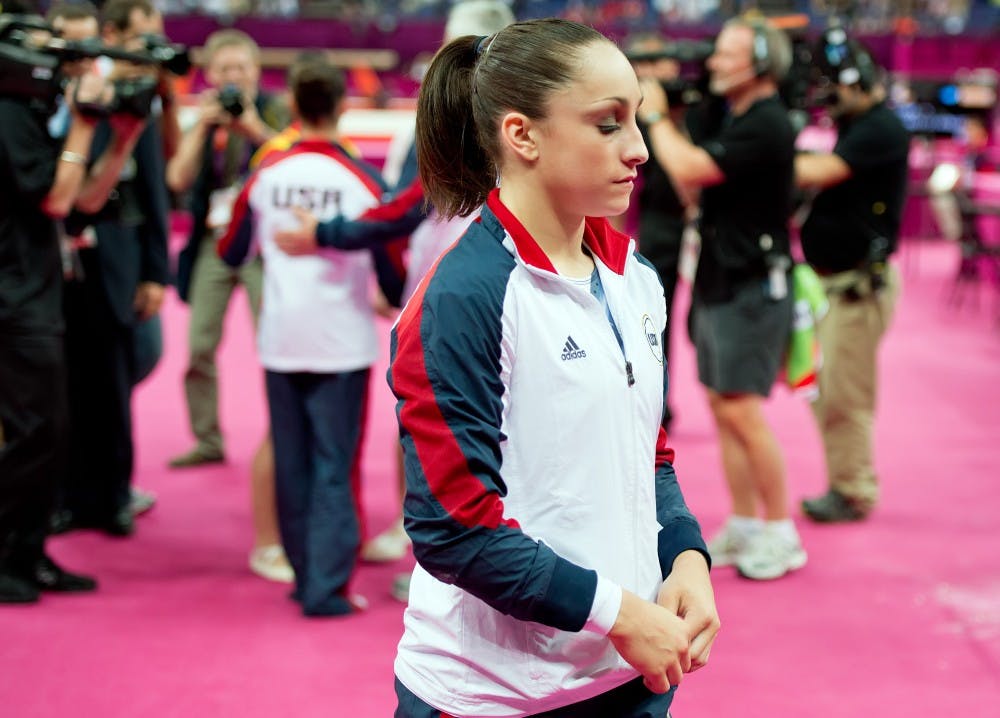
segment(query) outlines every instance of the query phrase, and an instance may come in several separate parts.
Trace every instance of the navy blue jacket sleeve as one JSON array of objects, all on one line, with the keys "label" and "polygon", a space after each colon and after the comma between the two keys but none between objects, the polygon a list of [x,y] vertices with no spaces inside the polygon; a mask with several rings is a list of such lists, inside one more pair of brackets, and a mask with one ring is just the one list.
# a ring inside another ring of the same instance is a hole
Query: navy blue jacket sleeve
[{"label": "navy blue jacket sleeve", "polygon": [[655,484],[657,511],[657,520],[661,527],[658,537],[658,554],[662,576],[666,577],[671,572],[673,563],[679,554],[688,550],[696,550],[702,553],[711,567],[711,560],[698,523],[687,507],[679,486],[673,465],[674,451],[667,447],[666,431],[661,427],[658,439]]},{"label": "navy blue jacket sleeve", "polygon": [[343,250],[367,249],[380,246],[411,234],[427,216],[423,191],[418,178],[411,184],[383,199],[381,204],[350,220],[340,216],[319,224],[316,231],[317,242],[320,246]]},{"label": "navy blue jacket sleeve", "polygon": [[428,209],[417,169],[415,145],[411,144],[399,178],[393,192],[385,197],[379,206],[375,207],[353,220],[346,220],[340,217],[318,225],[316,235],[317,243],[321,246],[345,250],[373,248],[409,235],[427,218]]},{"label": "navy blue jacket sleeve", "polygon": [[140,280],[166,285],[168,281],[168,260],[167,256],[169,216],[169,201],[164,180],[165,170],[161,136],[157,122],[149,122],[138,143],[134,155],[137,165],[136,181],[139,186],[138,196],[143,203],[144,221],[138,233],[141,243],[141,257]]},{"label": "navy blue jacket sleeve", "polygon": [[376,247],[371,250],[377,280],[382,293],[393,307],[400,307],[405,278],[405,270],[401,262],[401,254],[391,252],[385,247]]}]

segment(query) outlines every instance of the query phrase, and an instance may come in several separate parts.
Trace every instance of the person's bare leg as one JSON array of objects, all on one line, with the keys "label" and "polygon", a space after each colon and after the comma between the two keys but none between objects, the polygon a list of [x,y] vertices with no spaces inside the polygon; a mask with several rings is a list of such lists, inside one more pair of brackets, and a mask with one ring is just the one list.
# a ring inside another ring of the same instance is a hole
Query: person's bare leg
[{"label": "person's bare leg", "polygon": [[723,470],[731,498],[733,515],[750,518],[757,516],[757,494],[746,449],[740,439],[739,433],[734,430],[729,419],[728,406],[724,397],[709,389],[708,396],[717,429]]},{"label": "person's bare leg", "polygon": [[282,544],[278,525],[275,488],[275,475],[273,445],[269,433],[261,443],[254,455],[251,466],[251,485],[252,519],[255,548]]},{"label": "person's bare leg", "polygon": [[397,441],[395,446],[397,477],[397,486],[399,494],[400,513],[397,519],[384,531],[369,541],[362,547],[361,556],[363,560],[378,563],[394,561],[404,557],[409,547],[409,540],[403,527],[402,512],[402,504],[406,489],[405,475],[403,465],[403,454],[401,444]]},{"label": "person's bare leg", "polygon": [[272,440],[269,433],[261,443],[254,455],[251,465],[251,492],[253,543],[249,564],[252,571],[258,575],[269,580],[287,583],[294,581],[294,572],[284,552],[278,523],[275,478],[274,452]]},{"label": "person's bare leg", "polygon": [[[746,462],[751,491],[763,505],[765,521],[775,521],[789,518],[785,472],[781,451],[776,438],[763,413],[761,396],[748,394],[719,397],[719,401],[713,407],[717,420],[732,436],[734,442],[742,449]],[[746,483],[738,475],[730,490],[746,492]],[[745,500],[741,492],[740,501]],[[734,507],[737,501],[734,497]]]}]

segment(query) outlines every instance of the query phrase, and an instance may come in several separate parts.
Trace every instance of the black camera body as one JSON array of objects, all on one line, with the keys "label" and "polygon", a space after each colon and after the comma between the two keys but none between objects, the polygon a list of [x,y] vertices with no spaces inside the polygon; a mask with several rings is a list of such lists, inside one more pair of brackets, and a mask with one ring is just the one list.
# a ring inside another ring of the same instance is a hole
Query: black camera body
[{"label": "black camera body", "polygon": [[176,43],[170,43],[165,36],[154,34],[146,34],[142,36],[145,43],[145,51],[150,59],[174,75],[183,76],[189,72],[192,66],[189,50],[186,46]]},{"label": "black camera body", "polygon": [[[162,67],[176,74],[185,74],[191,67],[188,51],[184,46],[170,43],[158,35],[144,35],[146,50],[134,52],[102,45],[99,40],[68,41],[55,37],[37,45],[33,41],[31,31],[44,31],[55,35],[54,30],[38,17],[6,14],[0,16],[0,96],[21,97],[50,110],[55,107],[57,99],[64,91],[67,79],[61,69],[64,63],[101,56],[142,65]],[[77,106],[87,115],[100,116],[122,112],[141,117],[148,117],[158,82],[154,77],[115,81],[115,99],[108,105],[89,103]]]},{"label": "black camera body", "polygon": [[139,77],[115,80],[113,84],[115,93],[113,101],[108,109],[108,114],[128,114],[140,118],[148,117],[151,111],[152,104],[157,95],[158,82],[155,77]]},{"label": "black camera body", "polygon": [[689,107],[699,104],[708,93],[707,82],[707,76],[695,78],[680,78],[660,82],[668,101],[670,107]]},{"label": "black camera body", "polygon": [[675,40],[665,42],[658,48],[647,50],[638,50],[626,52],[627,59],[632,63],[652,63],[662,60],[671,60],[683,65],[694,66],[697,70],[684,72],[676,79],[660,81],[671,107],[689,107],[700,103],[708,92],[708,77],[703,64],[714,51],[714,45],[711,41],[693,40]]},{"label": "black camera body", "polygon": [[62,92],[65,80],[60,69],[61,63],[57,57],[29,48],[10,43],[0,42],[0,96],[27,98],[34,100],[45,109],[55,107],[56,99]]},{"label": "black camera body", "polygon": [[242,115],[245,109],[243,102],[243,96],[241,90],[235,85],[230,84],[221,88],[218,94],[218,100],[223,110],[233,117],[238,117]]},{"label": "black camera body", "polygon": [[664,59],[668,59],[681,63],[694,63],[703,64],[714,52],[714,43],[706,40],[675,40],[664,42],[660,48],[646,50],[639,50],[626,52],[626,56],[629,61],[634,63],[643,62],[653,62]]}]

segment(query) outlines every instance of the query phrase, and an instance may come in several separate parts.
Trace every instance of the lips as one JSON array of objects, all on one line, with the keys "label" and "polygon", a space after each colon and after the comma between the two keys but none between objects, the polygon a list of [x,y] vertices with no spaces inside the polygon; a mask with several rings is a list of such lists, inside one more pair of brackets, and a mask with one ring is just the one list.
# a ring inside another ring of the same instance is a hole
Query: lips
[{"label": "lips", "polygon": [[635,181],[637,177],[637,173],[629,176],[615,181],[616,184],[630,183]]}]

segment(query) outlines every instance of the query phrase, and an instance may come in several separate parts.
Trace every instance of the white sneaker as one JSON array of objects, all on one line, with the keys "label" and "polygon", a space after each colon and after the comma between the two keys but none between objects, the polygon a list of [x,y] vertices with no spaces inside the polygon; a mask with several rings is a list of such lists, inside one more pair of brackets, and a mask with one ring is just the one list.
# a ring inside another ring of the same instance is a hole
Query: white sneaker
[{"label": "white sneaker", "polygon": [[129,507],[134,517],[144,514],[154,507],[158,498],[153,492],[134,487],[130,488],[130,502]]},{"label": "white sneaker", "polygon": [[762,531],[752,537],[742,554],[736,562],[737,569],[742,577],[757,580],[771,580],[779,578],[791,571],[802,568],[807,562],[807,556],[797,536],[791,540],[766,527]]},{"label": "white sneaker", "polygon": [[294,571],[289,563],[281,545],[270,545],[257,547],[252,550],[249,557],[249,566],[252,572],[265,579],[282,583],[293,583],[295,576]]},{"label": "white sneaker", "polygon": [[376,563],[383,563],[395,561],[404,557],[409,549],[411,542],[404,529],[402,519],[400,519],[383,532],[363,545],[360,556],[364,561]]},{"label": "white sneaker", "polygon": [[712,562],[712,568],[735,565],[745,550],[753,534],[745,531],[735,530],[728,521],[708,542],[707,546]]}]

